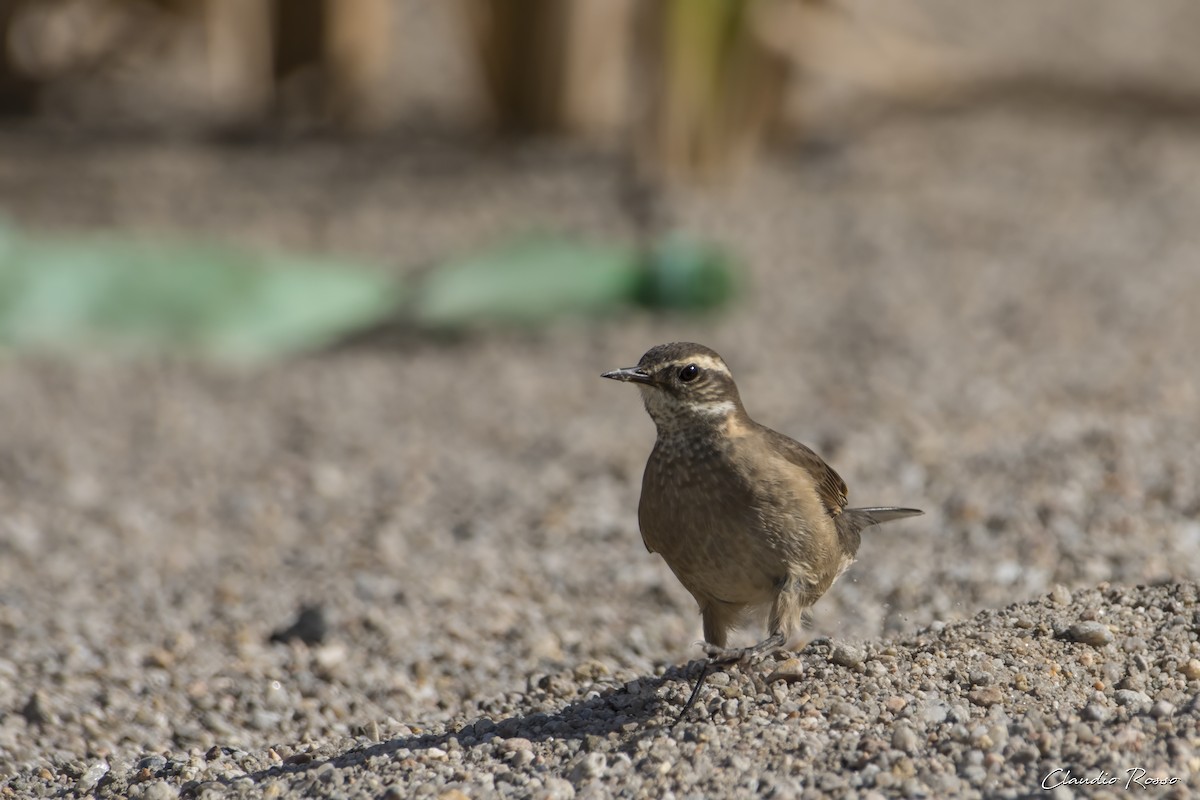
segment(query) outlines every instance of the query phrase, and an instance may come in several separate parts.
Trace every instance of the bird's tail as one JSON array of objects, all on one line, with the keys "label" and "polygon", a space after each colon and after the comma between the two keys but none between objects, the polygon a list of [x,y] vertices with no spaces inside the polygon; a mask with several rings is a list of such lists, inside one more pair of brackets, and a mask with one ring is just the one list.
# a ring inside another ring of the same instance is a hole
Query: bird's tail
[{"label": "bird's tail", "polygon": [[921,515],[925,512],[921,510],[897,507],[867,507],[863,508],[845,509],[840,516],[845,517],[852,521],[859,530],[866,527],[891,521]]},{"label": "bird's tail", "polygon": [[896,507],[869,507],[863,508],[846,509],[833,518],[843,551],[852,557],[856,554],[861,540],[860,533],[864,528],[885,522],[924,514],[922,510]]}]

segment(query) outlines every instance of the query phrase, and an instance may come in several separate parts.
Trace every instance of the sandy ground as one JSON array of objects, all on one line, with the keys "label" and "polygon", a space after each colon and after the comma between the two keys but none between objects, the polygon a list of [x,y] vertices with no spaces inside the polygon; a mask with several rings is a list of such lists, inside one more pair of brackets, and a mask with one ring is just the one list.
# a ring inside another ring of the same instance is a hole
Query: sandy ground
[{"label": "sandy ground", "polygon": [[[634,314],[528,332],[485,332],[447,343],[412,338],[320,354],[252,371],[182,363],[4,357],[0,411],[0,796],[478,796],[681,796],[753,790],[774,797],[877,792],[884,795],[1039,797],[1042,776],[1069,767],[1076,776],[1141,768],[1178,782],[1142,794],[1200,788],[1196,581],[1200,579],[1200,354],[1200,135],[1187,119],[1015,107],[889,122],[833,148],[812,146],[776,155],[734,187],[674,197],[679,226],[726,243],[746,264],[746,289],[732,311],[705,319]],[[326,249],[380,260],[403,272],[535,226],[599,237],[630,235],[614,161],[550,148],[479,151],[447,143],[214,147],[180,141],[70,141],[8,132],[0,146],[0,212],[37,229],[202,234],[267,248]],[[656,343],[701,340],[727,357],[754,417],[815,447],[847,478],[854,503],[920,506],[927,516],[870,532],[855,566],[818,605],[811,646],[799,656],[800,681],[763,683],[776,664],[728,674],[674,732],[661,727],[681,706],[700,628],[693,602],[638,538],[635,515],[640,475],[654,432],[633,391],[598,378]],[[311,643],[272,641],[307,605],[320,609],[325,631]],[[1051,797],[1125,796],[1123,787],[1061,786]]]}]

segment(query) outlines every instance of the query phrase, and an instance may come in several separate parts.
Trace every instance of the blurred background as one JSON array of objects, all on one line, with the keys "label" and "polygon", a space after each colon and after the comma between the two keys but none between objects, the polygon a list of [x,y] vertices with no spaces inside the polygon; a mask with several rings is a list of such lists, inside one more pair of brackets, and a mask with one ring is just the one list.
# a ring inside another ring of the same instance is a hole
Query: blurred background
[{"label": "blurred background", "polygon": [[[879,9],[849,0],[704,0],[638,4],[627,0],[459,0],[434,6],[401,0],[247,0],[4,0],[0,5],[0,109],[11,168],[5,177],[6,310],[0,321],[0,342],[69,350],[90,345],[152,351],[174,348],[235,359],[298,351],[380,326],[455,329],[491,322],[526,323],[633,306],[698,310],[726,305],[738,290],[737,254],[682,220],[689,197],[723,195],[775,163],[809,177],[883,131],[1006,110],[1033,119],[1190,123],[1196,116],[1200,59],[1187,44],[1200,16],[1185,3],[1165,4],[1151,14],[1101,2],[1082,19],[1074,5],[1017,4],[998,21],[929,0]],[[470,187],[435,211],[426,192],[466,187],[516,163],[581,174],[580,190],[622,230],[556,218],[566,207],[516,214],[508,224],[493,201],[474,223],[463,204],[480,198]],[[434,240],[424,219],[400,236],[405,224],[431,215],[460,233],[452,247]],[[401,192],[416,208],[391,207],[376,190]],[[112,235],[80,242],[54,231],[111,231]]]},{"label": "blurred background", "polygon": [[[0,749],[12,760],[34,747],[187,745],[342,731],[363,715],[401,719],[477,714],[496,695],[588,658],[644,672],[696,655],[699,621],[686,594],[635,531],[640,474],[654,435],[634,393],[597,377],[633,362],[652,344],[702,341],[725,355],[757,420],[811,444],[849,481],[853,502],[924,507],[928,514],[864,539],[860,562],[819,605],[814,634],[851,638],[902,634],[1063,586],[1200,578],[1200,6],[1186,1],[1013,0],[1002,7],[935,0],[0,0]],[[341,696],[278,714],[255,687],[310,668]],[[111,676],[136,667],[169,672],[156,704]],[[252,727],[225,731],[197,685],[228,694]],[[301,608],[319,609],[312,649],[278,644]],[[23,738],[28,715],[59,721],[55,743]],[[104,709],[72,710],[104,687]]]}]

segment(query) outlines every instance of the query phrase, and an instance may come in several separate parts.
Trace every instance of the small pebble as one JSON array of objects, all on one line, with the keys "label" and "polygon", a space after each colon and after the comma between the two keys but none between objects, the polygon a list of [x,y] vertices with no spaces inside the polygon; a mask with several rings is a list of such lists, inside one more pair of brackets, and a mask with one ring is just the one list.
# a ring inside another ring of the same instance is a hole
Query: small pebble
[{"label": "small pebble", "polygon": [[329,624],[324,607],[313,605],[305,605],[300,608],[294,621],[288,626],[282,627],[274,631],[269,638],[269,642],[285,643],[293,641],[299,641],[311,646],[319,644],[324,640],[329,631]]},{"label": "small pebble", "polygon": [[770,673],[766,679],[768,683],[773,683],[777,681],[783,681],[787,683],[793,683],[802,679],[804,675],[803,666],[803,662],[797,658],[789,658],[780,664]]},{"label": "small pebble", "polygon": [[521,737],[511,737],[503,740],[499,746],[501,752],[510,753],[520,751],[527,751],[532,750],[533,744],[529,739]]},{"label": "small pebble", "polygon": [[52,716],[46,709],[47,704],[44,694],[40,691],[35,691],[30,696],[26,703],[22,706],[20,712],[28,724],[35,726],[44,725],[52,721]]},{"label": "small pebble", "polygon": [[97,762],[87,769],[80,777],[76,785],[76,791],[83,793],[90,793],[97,787],[99,783],[108,773],[110,769],[108,762]]},{"label": "small pebble", "polygon": [[[148,784],[143,789],[141,795],[141,800],[175,800],[179,795],[178,790],[165,781],[159,780]],[[263,791],[263,796],[268,797],[267,791]]]},{"label": "small pebble", "polygon": [[949,706],[944,701],[938,700],[933,700],[924,709],[923,716],[926,722],[932,725],[937,725],[942,723],[947,719],[949,711]]},{"label": "small pebble", "polygon": [[1175,706],[1167,700],[1160,700],[1153,703],[1150,712],[1151,716],[1157,719],[1170,718],[1175,712]]},{"label": "small pebble", "polygon": [[543,795],[543,800],[572,800],[576,794],[574,786],[568,781],[562,778],[556,777],[547,777],[543,783],[544,794]]},{"label": "small pebble", "polygon": [[1115,692],[1114,699],[1118,705],[1130,708],[1132,711],[1137,712],[1147,709],[1151,706],[1152,702],[1151,698],[1143,692],[1126,689],[1120,689]]},{"label": "small pebble", "polygon": [[574,670],[575,679],[579,681],[595,681],[602,677],[609,675],[610,671],[606,665],[598,661],[590,660],[577,665]]},{"label": "small pebble", "polygon": [[994,676],[989,672],[982,670],[973,670],[969,676],[969,682],[975,686],[990,686],[994,681]]},{"label": "small pebble", "polygon": [[1110,629],[1102,623],[1093,621],[1074,623],[1067,631],[1065,636],[1068,640],[1097,647],[1101,647],[1113,641],[1113,635]]},{"label": "small pebble", "polygon": [[1148,646],[1146,640],[1137,636],[1126,637],[1121,646],[1128,652],[1135,653],[1139,656],[1146,650]]},{"label": "small pebble", "polygon": [[570,779],[576,783],[596,778],[603,774],[607,766],[607,761],[604,753],[598,752],[592,752],[583,756],[570,771]]},{"label": "small pebble", "polygon": [[852,668],[859,666],[866,658],[865,652],[861,648],[844,643],[838,643],[833,648],[829,658],[831,662],[843,667]]},{"label": "small pebble", "polygon": [[156,773],[167,765],[167,759],[160,755],[156,754],[152,754],[143,758],[137,762],[136,768],[140,770],[145,769],[152,773]]},{"label": "small pebble", "polygon": [[1004,692],[999,687],[989,686],[973,690],[968,693],[968,698],[973,704],[985,707],[988,707],[1002,703],[1005,696]]},{"label": "small pebble", "polygon": [[915,752],[919,744],[919,739],[916,733],[909,724],[900,724],[895,727],[892,737],[892,748],[911,754]]}]

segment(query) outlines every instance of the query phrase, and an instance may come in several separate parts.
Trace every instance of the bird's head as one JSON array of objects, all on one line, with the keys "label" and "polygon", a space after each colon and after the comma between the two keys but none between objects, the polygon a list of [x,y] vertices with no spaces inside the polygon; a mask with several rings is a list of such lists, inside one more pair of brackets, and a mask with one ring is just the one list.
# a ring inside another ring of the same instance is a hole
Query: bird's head
[{"label": "bird's head", "polygon": [[731,414],[744,413],[737,388],[727,365],[715,351],[697,343],[677,342],[653,347],[643,355],[636,367],[618,369],[604,373],[602,377],[636,384],[641,392],[647,411],[660,429],[701,422],[712,424],[728,419]]}]

